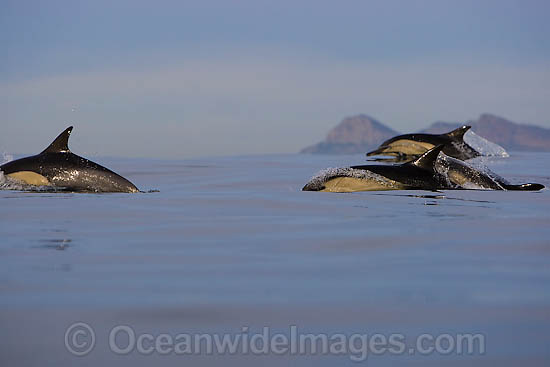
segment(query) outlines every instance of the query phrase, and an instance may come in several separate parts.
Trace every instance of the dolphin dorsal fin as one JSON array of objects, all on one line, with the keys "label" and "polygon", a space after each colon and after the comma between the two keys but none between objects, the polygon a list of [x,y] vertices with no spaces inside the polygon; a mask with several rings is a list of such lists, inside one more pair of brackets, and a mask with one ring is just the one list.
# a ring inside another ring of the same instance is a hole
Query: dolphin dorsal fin
[{"label": "dolphin dorsal fin", "polygon": [[435,163],[438,156],[441,151],[444,147],[444,145],[439,145],[424,153],[424,154],[415,160],[411,162],[411,164],[423,169],[431,171],[435,170]]},{"label": "dolphin dorsal fin", "polygon": [[73,126],[71,126],[66,129],[41,153],[65,153],[70,152],[68,145],[68,140],[72,131]]},{"label": "dolphin dorsal fin", "polygon": [[463,137],[466,132],[472,127],[468,125],[464,125],[448,133],[444,134],[453,139],[458,140],[463,140]]}]

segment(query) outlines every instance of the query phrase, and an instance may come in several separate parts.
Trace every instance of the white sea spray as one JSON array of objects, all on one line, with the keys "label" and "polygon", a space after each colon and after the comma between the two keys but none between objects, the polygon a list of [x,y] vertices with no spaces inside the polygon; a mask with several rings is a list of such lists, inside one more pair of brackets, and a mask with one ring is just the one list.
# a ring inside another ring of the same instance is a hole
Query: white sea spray
[{"label": "white sea spray", "polygon": [[509,157],[509,155],[504,148],[497,144],[489,141],[486,139],[476,134],[473,131],[469,130],[464,134],[464,141],[482,155],[486,156]]}]

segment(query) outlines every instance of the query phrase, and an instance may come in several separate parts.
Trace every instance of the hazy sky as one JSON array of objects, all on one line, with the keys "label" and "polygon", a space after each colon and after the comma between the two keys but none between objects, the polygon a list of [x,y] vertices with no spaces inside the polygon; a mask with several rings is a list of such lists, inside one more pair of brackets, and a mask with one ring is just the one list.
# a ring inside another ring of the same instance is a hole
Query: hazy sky
[{"label": "hazy sky", "polygon": [[293,152],[322,139],[343,117],[365,112],[398,131],[415,131],[437,120],[460,121],[476,118],[485,111],[517,121],[550,127],[550,1],[509,0],[359,1],[204,1],[10,1],[0,0],[0,41],[3,49],[0,59],[0,153],[37,153],[68,125],[75,125],[70,148],[80,154],[167,157],[181,158],[212,155]]}]

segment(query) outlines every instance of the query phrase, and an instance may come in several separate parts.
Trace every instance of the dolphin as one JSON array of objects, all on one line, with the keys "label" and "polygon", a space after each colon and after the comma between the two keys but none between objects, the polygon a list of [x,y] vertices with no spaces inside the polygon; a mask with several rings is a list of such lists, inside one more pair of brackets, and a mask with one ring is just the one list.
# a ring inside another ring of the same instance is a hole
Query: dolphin
[{"label": "dolphin", "polygon": [[462,136],[472,127],[465,125],[448,133],[442,134],[426,134],[420,133],[400,135],[385,141],[375,150],[367,153],[367,156],[378,155],[390,155],[397,156],[405,160],[411,157],[416,157],[433,148],[439,145],[444,145],[443,152],[447,155],[461,160],[465,160],[482,155],[464,141]]},{"label": "dolphin", "polygon": [[303,191],[347,192],[366,191],[423,189],[421,190],[442,190],[446,189],[457,190],[471,189],[484,190],[506,190],[537,191],[543,189],[543,185],[534,183],[516,184],[511,184],[503,178],[488,170],[480,170],[458,159],[443,154],[444,146],[440,145],[431,149],[418,158],[399,165],[365,165],[331,169],[323,171],[313,178],[303,187]]},{"label": "dolphin", "polygon": [[39,154],[19,159],[3,164],[0,169],[6,177],[28,185],[41,186],[49,186],[57,190],[80,192],[126,192],[130,193],[139,192],[138,188],[128,180],[108,169],[96,163],[72,153],[68,147],[68,140],[73,128],[71,125],[65,130],[43,151]]},{"label": "dolphin", "polygon": [[320,173],[304,186],[302,191],[348,192],[365,191],[394,190],[420,189],[429,190],[435,190],[448,186],[448,181],[436,170],[435,165],[438,156],[444,146],[440,145],[429,150],[413,161],[398,165],[364,165],[345,168],[330,169]]}]

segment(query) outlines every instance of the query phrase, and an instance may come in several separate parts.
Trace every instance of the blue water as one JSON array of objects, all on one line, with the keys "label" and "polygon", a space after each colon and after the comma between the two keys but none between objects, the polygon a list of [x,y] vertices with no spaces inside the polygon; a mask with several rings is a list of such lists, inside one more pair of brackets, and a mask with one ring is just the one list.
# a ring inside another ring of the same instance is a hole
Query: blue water
[{"label": "blue water", "polygon": [[[133,181],[140,189],[160,191],[137,194],[89,194],[0,191],[0,361],[2,365],[38,366],[115,365],[332,366],[357,365],[346,355],[241,355],[223,356],[139,355],[118,356],[108,349],[108,331],[123,323],[142,333],[211,333],[238,332],[244,325],[259,332],[264,325],[287,334],[290,324],[310,333],[401,333],[411,338],[423,333],[482,333],[486,338],[486,352],[482,355],[372,355],[361,365],[382,366],[402,365],[427,366],[453,365],[548,366],[550,359],[550,191],[532,192],[461,191],[397,191],[342,194],[299,191],[309,178],[323,168],[362,164],[364,156],[275,155],[174,160],[93,158]],[[511,153],[511,158],[489,159],[489,168],[513,182],[535,182],[550,186],[550,153]],[[96,332],[96,347],[85,357],[72,356],[63,344],[66,327],[77,321],[88,323]]]}]

